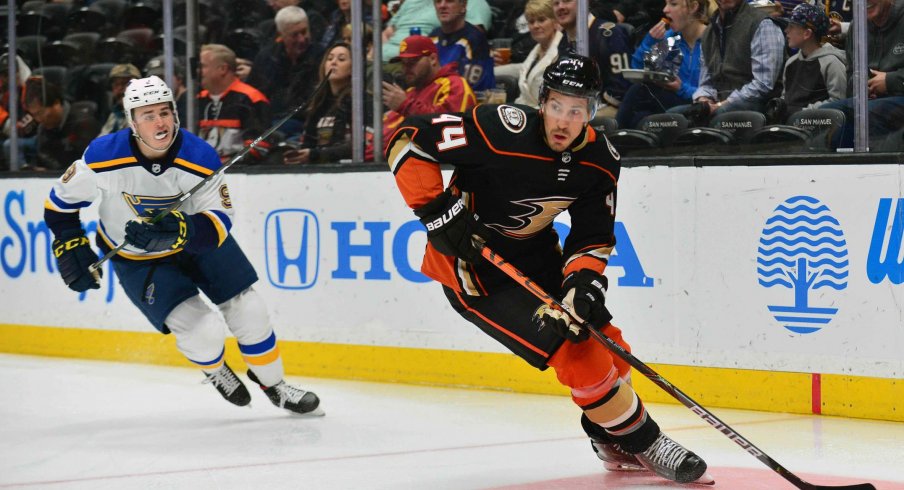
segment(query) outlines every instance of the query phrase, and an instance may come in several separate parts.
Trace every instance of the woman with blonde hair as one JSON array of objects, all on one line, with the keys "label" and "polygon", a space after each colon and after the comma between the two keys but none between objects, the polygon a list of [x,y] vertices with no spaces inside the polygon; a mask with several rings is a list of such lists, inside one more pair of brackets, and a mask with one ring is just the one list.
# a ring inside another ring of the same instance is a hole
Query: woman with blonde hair
[{"label": "woman with blonde hair", "polygon": [[506,74],[517,74],[520,94],[514,102],[539,108],[539,90],[545,68],[558,58],[557,48],[562,36],[553,11],[552,0],[528,0],[524,10],[524,15],[528,23],[531,36],[537,44],[533,48],[522,63],[517,64],[497,66],[495,73],[499,75]]},{"label": "woman with blonde hair", "polygon": [[701,55],[701,39],[709,21],[709,0],[667,0],[663,10],[664,18],[652,27],[636,50],[631,60],[631,68],[638,69],[644,68],[644,55],[665,38],[675,38],[675,42],[682,55],[682,61],[674,79],[669,82],[646,82],[632,85],[625,95],[616,117],[620,128],[634,128],[639,121],[648,115],[666,112],[668,108],[692,103],[692,96],[699,83]]}]

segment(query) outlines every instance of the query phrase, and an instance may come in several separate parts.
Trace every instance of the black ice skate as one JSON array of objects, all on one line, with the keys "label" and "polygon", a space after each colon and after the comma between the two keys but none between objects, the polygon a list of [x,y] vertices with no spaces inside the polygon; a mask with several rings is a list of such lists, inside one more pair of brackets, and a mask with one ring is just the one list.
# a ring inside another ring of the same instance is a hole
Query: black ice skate
[{"label": "black ice skate", "polygon": [[591,439],[591,446],[597,456],[604,464],[604,468],[609,471],[647,471],[647,468],[643,466],[636,456],[625,451],[617,444],[604,442]]},{"label": "black ice skate", "polygon": [[218,370],[213,373],[204,373],[207,378],[203,383],[211,383],[226,400],[238,406],[245,406],[249,404],[251,400],[250,394],[242,382],[225,362]]},{"label": "black ice skate", "polygon": [[258,384],[273,404],[278,407],[300,414],[320,415],[324,415],[323,411],[318,409],[320,401],[315,393],[303,390],[290,385],[282,381],[270,387],[263,386],[253,371],[249,370],[247,374],[250,379]]},{"label": "black ice skate", "polygon": [[706,474],[707,464],[700,458],[661,432],[652,445],[646,450],[635,455],[641,464],[659,476],[680,483],[688,483],[713,484],[714,480]]}]

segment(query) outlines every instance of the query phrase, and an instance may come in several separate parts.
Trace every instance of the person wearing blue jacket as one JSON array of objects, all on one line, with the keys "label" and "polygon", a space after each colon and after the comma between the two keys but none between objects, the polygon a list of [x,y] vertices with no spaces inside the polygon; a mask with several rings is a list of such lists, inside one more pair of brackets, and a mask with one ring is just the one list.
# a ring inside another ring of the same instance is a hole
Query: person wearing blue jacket
[{"label": "person wearing blue jacket", "polygon": [[663,10],[665,18],[651,28],[636,50],[631,60],[631,69],[644,69],[644,55],[664,39],[674,38],[675,43],[683,56],[676,78],[672,82],[660,83],[645,82],[632,85],[625,94],[616,116],[619,128],[634,128],[640,120],[651,114],[662,113],[672,107],[691,103],[693,93],[698,88],[701,56],[701,39],[708,22],[708,2],[695,0],[668,0]]}]

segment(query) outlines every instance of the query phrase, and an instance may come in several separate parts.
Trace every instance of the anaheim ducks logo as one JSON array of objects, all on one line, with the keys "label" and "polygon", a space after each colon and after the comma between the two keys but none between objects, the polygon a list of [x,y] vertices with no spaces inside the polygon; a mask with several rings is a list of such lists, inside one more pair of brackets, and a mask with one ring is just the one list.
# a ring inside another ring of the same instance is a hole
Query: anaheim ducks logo
[{"label": "anaheim ducks logo", "polygon": [[536,235],[548,227],[561,212],[565,210],[576,199],[569,197],[553,196],[551,197],[513,201],[512,204],[526,208],[527,212],[519,215],[510,217],[514,224],[508,225],[492,223],[485,224],[506,236],[517,239],[526,239]]},{"label": "anaheim ducks logo", "polygon": [[497,111],[504,126],[510,131],[514,133],[519,133],[526,127],[526,115],[523,110],[513,106],[507,105],[498,105]]}]

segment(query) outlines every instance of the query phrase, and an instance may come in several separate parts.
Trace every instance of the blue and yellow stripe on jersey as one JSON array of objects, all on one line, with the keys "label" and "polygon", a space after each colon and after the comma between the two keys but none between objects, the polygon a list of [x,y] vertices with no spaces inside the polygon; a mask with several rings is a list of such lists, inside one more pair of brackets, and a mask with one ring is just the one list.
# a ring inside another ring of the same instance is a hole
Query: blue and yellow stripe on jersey
[{"label": "blue and yellow stripe on jersey", "polygon": [[223,349],[220,353],[215,359],[208,361],[201,361],[193,359],[188,359],[199,367],[206,370],[214,370],[218,368],[223,365],[224,359],[225,349],[225,345]]},{"label": "blue and yellow stripe on jersey", "polygon": [[221,245],[227,237],[231,229],[232,224],[230,219],[224,212],[217,210],[211,210],[207,211],[203,211],[201,214],[208,218],[213,224],[218,236],[217,241],[218,239],[217,246]]},{"label": "blue and yellow stripe on jersey", "polygon": [[54,189],[52,189],[48,197],[45,201],[44,207],[49,210],[58,212],[69,213],[77,212],[82,208],[89,206],[92,203],[89,201],[85,201],[73,203],[69,203],[58,197]]},{"label": "blue and yellow stripe on jersey", "polygon": [[251,345],[238,344],[239,349],[246,363],[253,366],[260,366],[269,364],[278,360],[280,355],[275,334],[271,331],[271,335],[261,342]]},{"label": "blue and yellow stripe on jersey", "polygon": [[124,129],[113,133],[99,137],[92,142],[86,150],[83,158],[86,165],[95,172],[106,172],[141,165],[133,153],[130,145],[131,129]]}]

